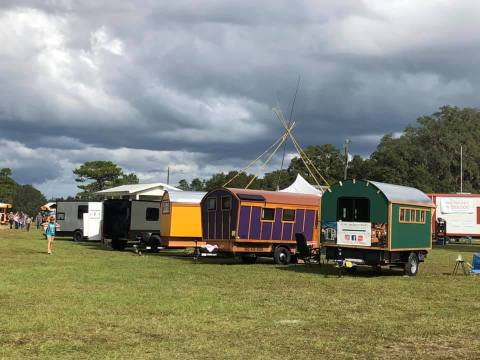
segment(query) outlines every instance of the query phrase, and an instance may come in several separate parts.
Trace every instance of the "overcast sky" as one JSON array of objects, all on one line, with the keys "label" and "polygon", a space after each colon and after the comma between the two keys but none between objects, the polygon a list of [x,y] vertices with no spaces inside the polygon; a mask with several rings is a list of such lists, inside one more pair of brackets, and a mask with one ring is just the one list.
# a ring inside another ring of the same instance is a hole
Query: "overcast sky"
[{"label": "overcast sky", "polygon": [[[444,104],[477,107],[480,90],[480,1],[442,0],[407,1],[403,0],[262,1],[252,0],[225,1],[93,0],[0,0],[0,167],[10,167],[19,183],[34,183],[47,197],[72,195],[77,193],[71,169],[88,160],[110,160],[139,175],[141,182],[166,181],[166,168],[171,167],[173,184],[181,178],[208,177],[213,173],[242,167],[268,147],[283,132],[271,109],[279,104],[288,116],[298,76],[301,82],[295,108],[296,136],[302,145],[332,143],[340,147],[346,137],[352,139],[352,152],[369,156],[384,133],[399,133],[419,116],[433,113]],[[276,158],[271,166],[278,167],[280,159]]]}]

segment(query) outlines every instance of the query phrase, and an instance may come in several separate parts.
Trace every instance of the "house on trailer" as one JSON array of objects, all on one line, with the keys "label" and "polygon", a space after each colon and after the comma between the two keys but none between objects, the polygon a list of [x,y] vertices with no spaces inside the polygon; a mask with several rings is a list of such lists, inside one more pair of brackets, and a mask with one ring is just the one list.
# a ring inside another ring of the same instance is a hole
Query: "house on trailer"
[{"label": "house on trailer", "polygon": [[165,190],[178,191],[182,191],[175,187],[171,186],[167,184],[158,182],[158,183],[139,184],[123,185],[108,189],[99,191],[96,193],[104,199],[117,199],[140,200],[160,201],[162,197]]},{"label": "house on trailer", "polygon": [[419,263],[422,262],[432,246],[431,230],[432,214],[434,206],[429,197],[419,190],[414,188],[377,182],[360,180],[347,180],[334,185],[322,196],[322,243],[326,248],[326,255],[328,260],[350,260],[352,264],[373,266],[378,269],[381,265],[398,266],[403,267],[407,275],[416,275]]},{"label": "house on trailer", "polygon": [[8,215],[9,209],[13,208],[11,204],[4,203],[0,203],[0,224],[3,225],[8,223]]},{"label": "house on trailer", "polygon": [[480,237],[480,194],[468,194],[466,193],[452,194],[437,193],[439,194],[427,194],[435,205],[433,227],[433,231],[436,235],[437,219],[442,219],[446,221],[446,235],[451,239],[458,239],[462,237]]},{"label": "house on trailer", "polygon": [[288,264],[296,249],[296,234],[303,234],[310,246],[319,247],[319,217],[321,197],[317,195],[241,189],[229,188],[220,188],[206,194],[201,202],[203,239],[208,244],[218,246],[219,252],[227,254],[240,255],[245,262],[254,262],[257,256],[273,256],[277,264]]},{"label": "house on trailer", "polygon": [[165,191],[161,201],[160,228],[160,242],[161,246],[172,248],[181,248],[201,246],[206,244],[202,240],[201,212],[200,203],[206,192],[174,191]]}]

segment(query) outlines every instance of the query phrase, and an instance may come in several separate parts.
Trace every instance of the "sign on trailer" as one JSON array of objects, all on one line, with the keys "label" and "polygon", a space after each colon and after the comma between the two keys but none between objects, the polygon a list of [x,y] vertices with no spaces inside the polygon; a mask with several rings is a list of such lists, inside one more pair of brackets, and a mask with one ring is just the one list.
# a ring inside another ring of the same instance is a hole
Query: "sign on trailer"
[{"label": "sign on trailer", "polygon": [[371,222],[349,222],[337,221],[337,244],[343,245],[364,246],[371,246]]}]

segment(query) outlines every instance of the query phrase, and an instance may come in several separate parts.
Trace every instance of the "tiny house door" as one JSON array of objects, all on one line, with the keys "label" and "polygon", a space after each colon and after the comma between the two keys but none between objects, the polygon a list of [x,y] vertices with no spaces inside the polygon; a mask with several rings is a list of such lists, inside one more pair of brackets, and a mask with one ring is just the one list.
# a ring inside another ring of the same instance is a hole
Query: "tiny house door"
[{"label": "tiny house door", "polygon": [[360,198],[342,197],[338,199],[337,214],[337,221],[364,222],[370,222],[370,200],[367,198]]}]

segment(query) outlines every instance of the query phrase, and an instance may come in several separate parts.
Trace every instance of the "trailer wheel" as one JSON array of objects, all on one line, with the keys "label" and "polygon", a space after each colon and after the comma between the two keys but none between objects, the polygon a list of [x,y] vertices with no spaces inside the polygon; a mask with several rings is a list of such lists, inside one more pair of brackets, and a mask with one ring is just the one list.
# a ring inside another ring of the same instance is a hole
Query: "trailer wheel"
[{"label": "trailer wheel", "polygon": [[409,256],[406,264],[404,269],[405,275],[411,276],[415,276],[416,275],[418,271],[419,263],[418,257],[416,253],[412,252]]},{"label": "trailer wheel", "polygon": [[159,248],[161,244],[161,240],[159,236],[157,235],[151,235],[148,240],[148,245],[151,247],[150,252],[155,253],[159,252],[158,246]]},{"label": "trailer wheel", "polygon": [[274,260],[276,264],[281,265],[288,265],[290,262],[291,258],[291,254],[288,248],[287,248],[283,246],[277,246],[274,251]]},{"label": "trailer wheel", "polygon": [[254,254],[242,254],[241,257],[242,262],[246,264],[252,264],[256,263],[257,259],[257,256]]},{"label": "trailer wheel", "polygon": [[112,249],[119,251],[123,251],[124,250],[126,246],[126,242],[118,239],[112,239],[111,244]]},{"label": "trailer wheel", "polygon": [[76,230],[73,235],[73,239],[75,242],[79,242],[83,240],[83,234],[81,230]]}]

